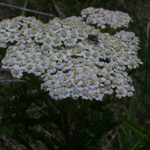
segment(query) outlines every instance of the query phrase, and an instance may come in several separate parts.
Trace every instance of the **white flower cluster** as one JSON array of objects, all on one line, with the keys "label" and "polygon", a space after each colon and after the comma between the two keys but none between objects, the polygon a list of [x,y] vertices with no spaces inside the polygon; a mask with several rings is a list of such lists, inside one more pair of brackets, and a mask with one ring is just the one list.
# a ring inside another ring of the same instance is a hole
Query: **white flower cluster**
[{"label": "white flower cluster", "polygon": [[90,8],[83,9],[81,13],[82,17],[86,19],[86,23],[88,24],[92,24],[97,26],[98,27],[102,27],[100,28],[105,29],[106,27],[106,25],[108,25],[112,28],[116,29],[117,28],[124,27],[128,27],[128,25],[131,20],[130,16],[126,13],[120,12],[121,11],[117,11],[113,12],[115,11],[106,10],[102,8],[98,8],[88,7]]},{"label": "white flower cluster", "polygon": [[6,54],[2,61],[2,68],[9,69],[14,77],[20,78],[23,76],[23,72],[32,73],[43,78],[43,83],[41,84],[41,88],[49,92],[50,96],[55,99],[63,99],[69,97],[76,99],[81,96],[84,99],[91,99],[102,100],[105,95],[110,95],[116,92],[116,97],[120,98],[133,95],[134,87],[131,85],[132,81],[125,70],[129,69],[136,68],[143,63],[138,59],[137,54],[139,39],[131,32],[121,31],[112,36],[108,33],[102,33],[97,29],[85,23],[81,17],[75,17],[75,16],[64,19],[55,18],[46,24],[43,23],[33,17],[20,17],[22,16],[11,19],[3,20],[0,24],[0,48],[6,48]]}]

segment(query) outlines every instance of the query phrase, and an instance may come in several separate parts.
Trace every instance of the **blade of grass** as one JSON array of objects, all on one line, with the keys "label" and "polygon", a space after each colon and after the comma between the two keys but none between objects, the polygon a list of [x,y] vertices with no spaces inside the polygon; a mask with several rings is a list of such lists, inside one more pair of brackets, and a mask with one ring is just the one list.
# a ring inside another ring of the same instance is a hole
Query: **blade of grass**
[{"label": "blade of grass", "polygon": [[118,129],[116,129],[117,133],[118,140],[119,144],[119,149],[122,149],[123,147],[123,146],[120,133],[119,133]]}]

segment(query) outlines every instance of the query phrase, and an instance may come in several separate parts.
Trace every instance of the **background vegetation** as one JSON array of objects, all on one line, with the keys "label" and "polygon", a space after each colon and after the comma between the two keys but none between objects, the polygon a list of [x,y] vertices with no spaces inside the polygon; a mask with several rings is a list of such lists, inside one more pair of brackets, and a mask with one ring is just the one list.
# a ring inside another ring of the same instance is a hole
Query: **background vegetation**
[{"label": "background vegetation", "polygon": [[[44,12],[54,15],[61,18],[70,16],[74,15],[79,16],[82,9],[88,7],[100,7],[111,10],[119,10],[127,13],[133,18],[134,22],[130,24],[129,31],[133,31],[140,39],[140,44],[139,57],[145,63],[137,69],[131,72],[130,73],[134,82],[133,83],[135,89],[134,96],[130,98],[125,98],[114,104],[110,104],[108,107],[114,114],[116,119],[122,116],[126,116],[126,118],[122,118],[125,122],[114,129],[110,131],[102,137],[97,146],[97,149],[110,150],[150,150],[150,145],[148,141],[148,137],[150,136],[150,1],[148,0],[56,0],[29,0],[28,3],[27,8]],[[22,83],[21,81],[15,82],[8,82],[12,79],[10,73],[2,70],[0,72],[0,112],[5,111],[4,113],[9,114],[15,110],[22,109],[22,112],[19,114],[21,119],[23,111],[33,99],[38,99],[37,106],[41,108],[40,94],[35,96],[31,94],[28,98],[29,102],[23,103],[20,102],[20,98],[26,100],[27,93],[27,89],[34,89],[38,90],[39,86],[37,83],[39,81],[33,77],[32,83],[30,80],[30,84]],[[9,122],[5,122],[4,126],[0,128],[0,131],[6,129],[4,134],[0,134],[0,149],[5,150],[9,149],[14,150],[19,149],[17,150],[27,149],[18,143],[11,139],[10,133],[15,133],[15,137],[17,140],[18,133],[14,132],[13,129],[20,127],[18,123],[17,126],[13,127],[10,126]],[[5,7],[0,5],[0,20],[7,18],[11,18],[22,14],[23,11],[12,8]],[[46,23],[51,18],[47,16],[40,15],[33,13],[25,12],[25,16],[34,16]],[[0,2],[4,2],[10,4],[16,5],[21,7],[24,6],[25,0],[0,0]],[[15,104],[11,103],[7,103],[3,104],[3,100],[8,101],[16,95],[16,100]],[[90,133],[88,133],[91,137],[97,135],[93,135],[89,130]],[[66,109],[67,114],[70,109]],[[56,106],[52,109],[57,110]],[[71,107],[69,103],[67,108]],[[41,146],[39,149],[42,149],[42,143]],[[33,122],[28,120],[27,120],[27,122]],[[37,133],[33,135],[38,136]],[[18,106],[14,108],[12,106]],[[34,132],[32,129],[30,132]]]}]

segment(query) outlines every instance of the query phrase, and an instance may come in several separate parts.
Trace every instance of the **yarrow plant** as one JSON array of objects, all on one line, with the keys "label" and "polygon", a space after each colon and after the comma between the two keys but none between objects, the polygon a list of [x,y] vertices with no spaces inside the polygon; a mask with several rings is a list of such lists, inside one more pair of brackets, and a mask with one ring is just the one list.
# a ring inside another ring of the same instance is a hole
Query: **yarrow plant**
[{"label": "yarrow plant", "polygon": [[[127,13],[116,11],[111,11],[100,8],[89,7],[81,11],[81,17],[72,16],[64,19],[54,18],[45,24],[33,17],[25,17],[21,16],[11,19],[6,19],[0,22],[0,53],[3,55],[1,63],[3,69],[9,70],[14,78],[22,79],[27,81],[20,84],[16,83],[11,84],[2,90],[0,104],[2,111],[0,122],[0,133],[9,134],[11,139],[16,141],[28,150],[39,149],[49,150],[53,149],[60,150],[78,150],[117,149],[138,149],[145,140],[150,141],[146,135],[144,130],[126,117],[124,112],[116,115],[112,103],[118,104],[121,98],[133,96],[134,89],[131,78],[128,74],[129,71],[138,67],[143,62],[138,58],[139,40],[133,32],[128,32],[127,29],[129,24],[132,20]],[[131,136],[129,143],[119,134],[122,129],[126,137]],[[128,133],[127,128],[129,128],[133,131]],[[120,142],[120,139],[125,142]],[[116,134],[113,133],[117,130]]]},{"label": "yarrow plant", "polygon": [[108,28],[115,29],[127,27],[131,19],[128,14],[117,11],[111,11],[100,8],[95,8],[92,7],[84,9],[81,13],[82,17],[78,17],[74,16],[63,19],[55,18],[47,23],[45,24],[33,17],[22,17],[22,16],[11,19],[7,19],[0,22],[0,48],[6,48],[6,54],[2,61],[2,68],[9,69],[14,77],[21,78],[24,72],[28,73],[32,73],[42,79],[41,89],[49,92],[49,96],[55,100],[70,97],[77,100],[80,96],[84,99],[90,99],[103,100],[104,95],[109,95],[116,94],[116,97],[120,98],[128,96],[129,97],[133,95],[134,89],[132,85],[132,80],[128,75],[127,71],[139,67],[139,64],[142,64],[141,60],[137,57],[137,52],[139,48],[139,40],[133,32],[128,32],[124,30],[117,31],[113,34],[105,33],[101,32],[102,29]]}]

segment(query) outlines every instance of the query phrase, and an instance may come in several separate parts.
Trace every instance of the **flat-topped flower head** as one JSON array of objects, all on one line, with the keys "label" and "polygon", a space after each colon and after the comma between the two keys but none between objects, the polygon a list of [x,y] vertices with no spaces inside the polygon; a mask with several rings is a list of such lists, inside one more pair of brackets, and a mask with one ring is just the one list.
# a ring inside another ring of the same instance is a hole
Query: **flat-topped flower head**
[{"label": "flat-topped flower head", "polygon": [[87,24],[97,25],[95,26],[100,27],[103,29],[105,29],[108,24],[111,28],[117,29],[115,28],[128,27],[128,25],[131,20],[130,16],[126,13],[125,13],[118,11],[112,11],[101,8],[97,8],[89,7],[90,8],[83,9],[81,12],[82,17],[86,19],[87,20],[85,20]]},{"label": "flat-topped flower head", "polygon": [[[23,77],[23,72],[31,73],[43,79],[43,83],[41,84],[41,88],[48,92],[50,96],[55,99],[63,99],[69,97],[77,100],[80,96],[84,99],[90,99],[103,100],[104,95],[111,95],[116,92],[116,97],[120,98],[133,95],[134,87],[131,85],[132,81],[127,73],[127,69],[137,68],[142,62],[137,56],[139,40],[134,33],[125,31],[123,30],[112,35],[108,33],[101,33],[99,29],[98,29],[88,24],[95,24],[104,29],[107,23],[111,28],[126,27],[131,19],[127,14],[120,12],[115,12],[102,9],[103,8],[97,9],[90,7],[82,11],[82,17],[78,17],[74,16],[63,19],[55,18],[46,24],[43,23],[33,17],[22,17],[22,16],[0,22],[0,48],[6,48],[6,54],[2,61],[2,68],[9,69],[14,77],[19,78]],[[83,18],[86,18],[85,22]]]}]

